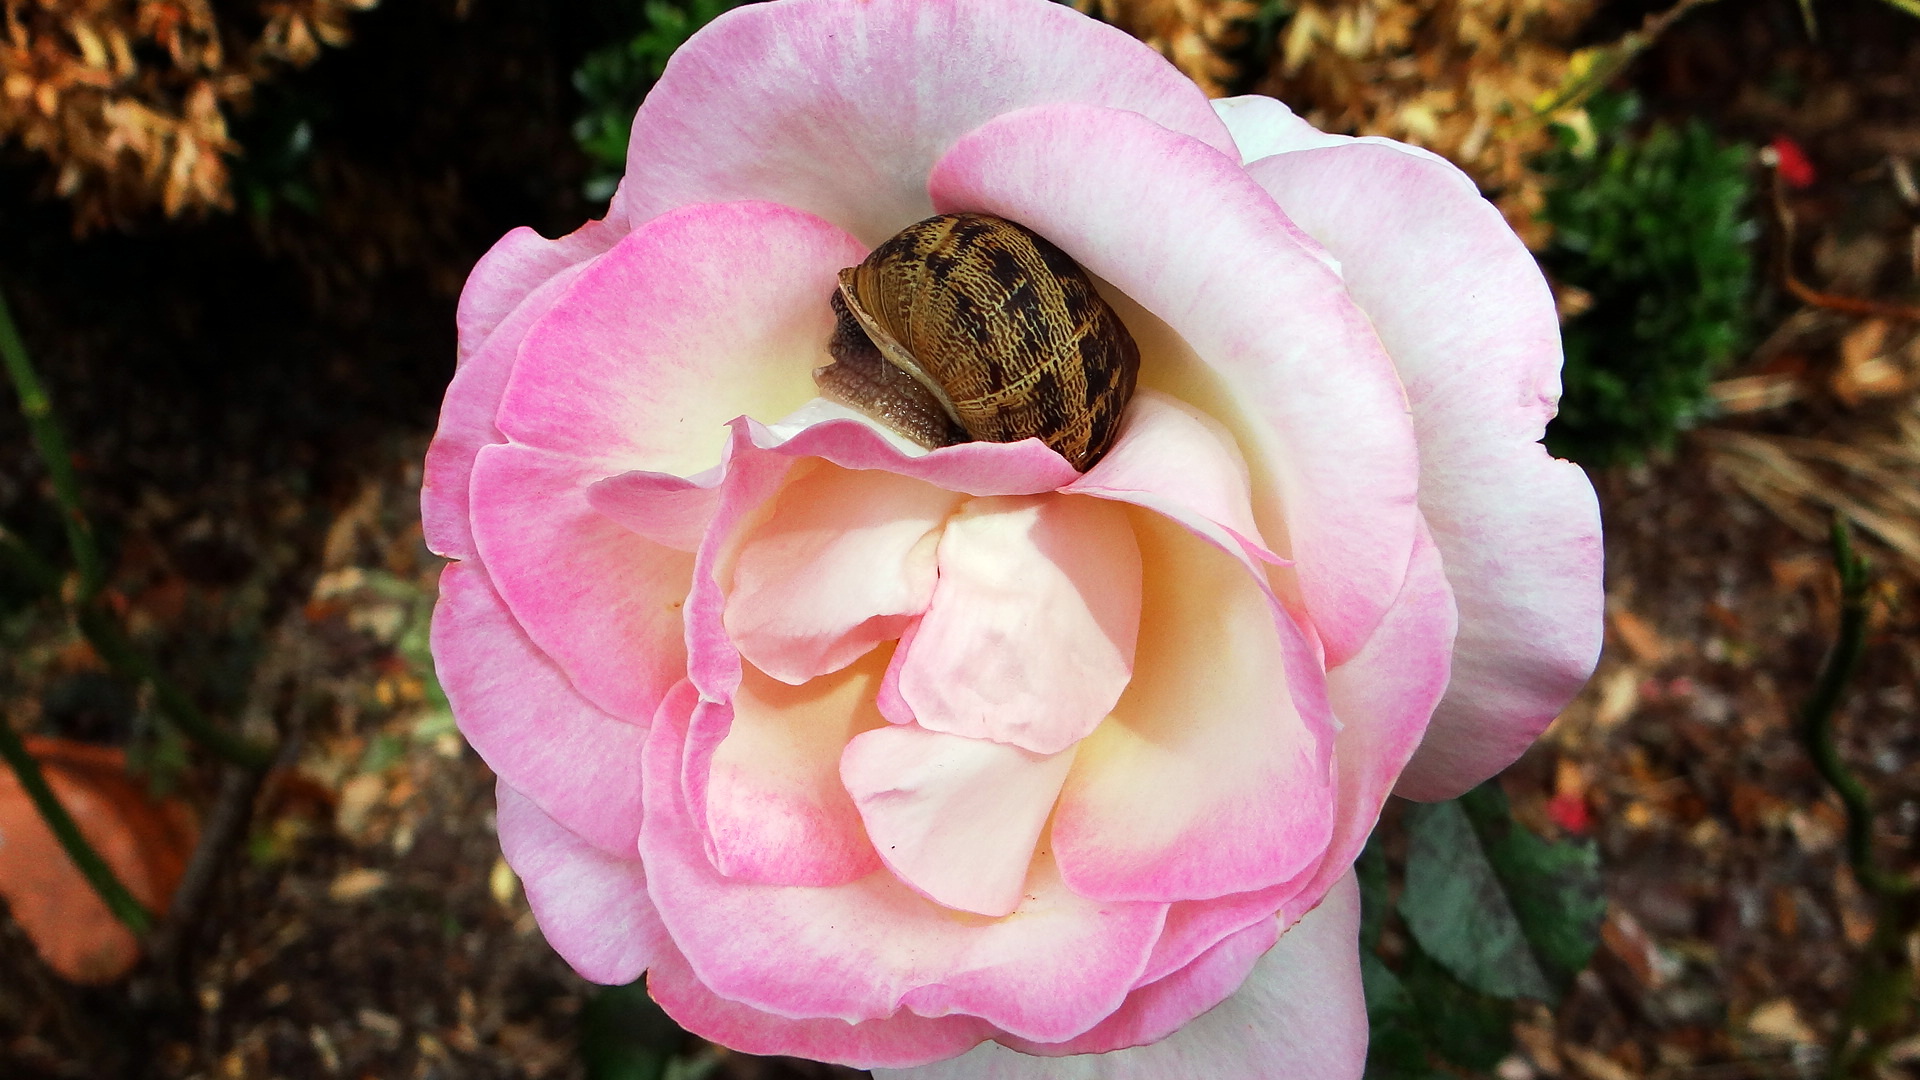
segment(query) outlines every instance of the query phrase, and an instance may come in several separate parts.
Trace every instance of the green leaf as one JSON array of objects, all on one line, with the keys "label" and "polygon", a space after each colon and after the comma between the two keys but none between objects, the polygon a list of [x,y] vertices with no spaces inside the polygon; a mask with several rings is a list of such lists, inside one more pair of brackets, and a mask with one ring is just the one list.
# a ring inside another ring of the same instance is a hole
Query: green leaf
[{"label": "green leaf", "polygon": [[580,1019],[580,1054],[587,1080],[664,1080],[686,1034],[654,1003],[641,980],[630,984],[602,989],[587,1002]]},{"label": "green leaf", "polygon": [[1550,1001],[1555,995],[1523,931],[1512,903],[1468,817],[1458,802],[1410,806],[1405,817],[1409,840],[1405,887],[1398,908],[1420,948],[1468,986],[1502,998],[1526,997]]},{"label": "green leaf", "polygon": [[1439,1060],[1474,1071],[1490,1069],[1511,1052],[1511,1004],[1464,986],[1414,946],[1404,959],[1405,979],[1396,974],[1371,952],[1362,952],[1362,975],[1371,1030],[1365,1080],[1443,1080],[1452,1074],[1435,1067]]},{"label": "green leaf", "polygon": [[1422,1080],[1440,1075],[1429,1067],[1425,1033],[1420,1025],[1413,1000],[1397,976],[1370,950],[1361,953],[1362,976],[1370,1029],[1365,1080]]},{"label": "green leaf", "polygon": [[1369,840],[1355,863],[1355,870],[1361,896],[1362,910],[1360,926],[1360,945],[1363,951],[1369,954],[1378,946],[1389,905],[1388,892],[1388,865],[1376,832]]},{"label": "green leaf", "polygon": [[1514,821],[1503,791],[1489,782],[1458,800],[1472,823],[1497,874],[1506,885],[1508,895],[1530,945],[1556,991],[1562,992],[1587,964],[1597,946],[1607,904],[1603,887],[1598,849],[1592,842],[1548,842]]},{"label": "green leaf", "polygon": [[1490,1071],[1512,1051],[1512,1002],[1479,991],[1453,977],[1441,964],[1414,946],[1403,960],[1401,979],[1415,1010],[1428,1046],[1444,1060],[1469,1070]]},{"label": "green leaf", "polygon": [[1527,997],[1553,1003],[1591,956],[1605,909],[1597,851],[1591,844],[1545,841],[1514,822],[1504,795],[1491,781],[1453,803],[1410,806],[1406,817],[1410,850],[1400,911],[1416,941],[1429,956],[1471,988],[1501,998]]}]

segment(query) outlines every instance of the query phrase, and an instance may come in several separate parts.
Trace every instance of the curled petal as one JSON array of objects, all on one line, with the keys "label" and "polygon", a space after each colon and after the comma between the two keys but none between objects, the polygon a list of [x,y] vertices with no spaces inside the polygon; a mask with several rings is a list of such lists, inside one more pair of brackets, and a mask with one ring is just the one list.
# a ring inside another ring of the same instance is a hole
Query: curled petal
[{"label": "curled petal", "polygon": [[1288,562],[1268,550],[1252,514],[1247,466],[1229,432],[1197,409],[1162,393],[1150,390],[1136,394],[1113,448],[1093,469],[1064,490],[1143,506],[1175,520],[1227,551],[1241,546],[1251,558],[1276,565]]},{"label": "curled petal", "polygon": [[1059,496],[983,498],[966,503],[945,528],[938,547],[938,582],[900,670],[898,691],[922,728],[1011,743],[1041,755],[1062,752],[1098,725],[1119,698],[1131,675],[1140,623],[1140,556],[1123,509],[1102,500]]},{"label": "curled petal", "polygon": [[1328,674],[1329,699],[1343,726],[1336,740],[1335,755],[1339,778],[1334,835],[1315,877],[1289,903],[1283,918],[1312,906],[1352,866],[1376,823],[1385,800],[1419,744],[1449,679],[1451,652],[1457,621],[1452,597],[1437,550],[1423,528],[1401,595],[1365,648]]},{"label": "curled petal", "polygon": [[473,526],[477,546],[498,591],[527,635],[563,670],[574,687],[595,704],[629,721],[644,724],[669,687],[686,673],[680,608],[686,597],[692,558],[635,534],[592,508],[587,495],[595,474],[575,458],[510,443],[485,447],[476,460],[472,490]]},{"label": "curled petal", "polygon": [[679,952],[671,951],[649,965],[647,985],[651,996],[679,1025],[704,1038],[745,1054],[795,1056],[862,1068],[911,1066],[950,1058],[983,1041],[992,1033],[991,1025],[971,1016],[957,1015],[928,1018],[904,1010],[888,1017],[852,1023],[832,1018],[795,1018],[771,1014],[716,994],[702,982]]},{"label": "curled petal", "polygon": [[700,982],[714,993],[757,1010],[794,1019],[835,1019],[853,1024],[895,1016],[906,1010],[927,1018],[967,1014],[1018,1036],[1056,1042],[1083,1032],[1117,1009],[1139,976],[1163,921],[1165,904],[1092,902],[1066,889],[1047,858],[1037,858],[1019,909],[1006,919],[991,919],[955,912],[918,895],[884,871],[831,888],[766,885],[725,878],[713,868],[686,808],[677,776],[687,732],[685,713],[663,707],[649,734],[641,847],[651,891],[663,921]]},{"label": "curled petal", "polygon": [[719,736],[706,754],[690,748],[685,769],[686,789],[694,807],[704,807],[708,852],[715,868],[729,878],[771,884],[823,886],[843,884],[873,872],[880,866],[854,803],[840,782],[841,750],[861,732],[885,726],[872,701],[886,657],[877,653],[841,671],[793,688],[747,667],[739,686],[727,702],[700,702],[692,725],[706,739]]},{"label": "curled petal", "polygon": [[498,410],[498,428],[515,442],[594,464],[600,477],[634,469],[692,475],[713,466],[728,441],[728,423],[742,414],[770,420],[786,415],[816,395],[811,370],[826,359],[825,346],[834,324],[829,303],[840,269],[863,258],[864,248],[844,232],[811,215],[764,203],[689,206],[640,226],[592,264],[527,334]]},{"label": "curled petal", "polygon": [[853,471],[822,464],[786,485],[767,519],[746,538],[735,559],[724,624],[732,641],[749,662],[773,677],[795,685],[845,666],[884,640],[898,639],[908,620],[925,610],[935,590],[935,552],[941,526],[963,497],[914,479],[878,471]]},{"label": "curled petal", "polygon": [[639,470],[622,473],[596,481],[588,489],[588,503],[594,510],[654,543],[682,552],[695,552],[718,505],[717,468],[693,477]]},{"label": "curled petal", "polygon": [[1020,903],[1037,843],[1074,756],[1072,749],[1044,756],[1007,744],[934,732],[913,726],[891,725],[854,737],[841,760],[841,774],[882,860],[907,884],[944,906],[995,917],[1011,914]]},{"label": "curled petal", "polygon": [[1083,742],[1056,812],[1052,838],[1063,874],[1078,893],[1111,899],[1190,900],[1261,889],[1288,881],[1317,862],[1331,831],[1333,726],[1318,665],[1292,622],[1235,553],[1223,552],[1150,511],[1131,511],[1146,571],[1136,675],[1108,720]]},{"label": "curled petal", "polygon": [[462,367],[493,334],[509,314],[522,306],[534,291],[569,268],[576,267],[606,251],[627,232],[622,224],[596,219],[560,239],[549,240],[530,228],[521,227],[508,232],[476,263],[463,288],[456,314],[459,345],[456,363]]},{"label": "curled petal", "polygon": [[503,317],[469,356],[463,346],[463,357],[443,400],[438,426],[426,454],[421,499],[424,536],[430,551],[454,559],[472,559],[476,553],[471,533],[469,491],[475,458],[482,447],[506,441],[494,422],[524,335],[584,270],[583,264],[566,267],[530,291],[519,305]]},{"label": "curled petal", "polygon": [[1000,1042],[1023,1053],[1048,1057],[1099,1054],[1158,1042],[1227,999],[1242,986],[1254,965],[1272,948],[1279,936],[1279,922],[1269,916],[1224,938],[1178,970],[1135,989],[1121,1008],[1087,1033],[1065,1043],[1043,1044],[1004,1038]]}]

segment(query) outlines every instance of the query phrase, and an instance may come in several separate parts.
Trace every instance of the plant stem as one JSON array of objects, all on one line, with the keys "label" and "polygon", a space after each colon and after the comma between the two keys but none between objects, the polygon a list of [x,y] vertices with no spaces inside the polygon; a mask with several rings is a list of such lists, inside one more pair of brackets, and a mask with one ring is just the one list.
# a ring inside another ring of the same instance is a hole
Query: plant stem
[{"label": "plant stem", "polygon": [[[1914,977],[1906,956],[1906,941],[1920,926],[1920,892],[1913,883],[1880,867],[1872,851],[1872,810],[1869,789],[1841,761],[1834,737],[1833,718],[1842,696],[1860,663],[1867,633],[1870,578],[1865,560],[1854,551],[1845,516],[1835,515],[1831,540],[1842,589],[1839,634],[1802,712],[1802,741],[1818,773],[1838,794],[1845,808],[1848,863],[1858,883],[1876,902],[1875,924],[1829,1052],[1829,1076],[1837,1080],[1870,1069],[1885,1051],[1888,1039],[1901,1031],[1912,994]],[[1856,1032],[1866,1035],[1862,1046],[1854,1047]]]},{"label": "plant stem", "polygon": [[179,687],[164,677],[150,660],[136,649],[113,618],[96,605],[76,610],[75,616],[79,627],[108,666],[132,681],[149,683],[153,688],[156,706],[171,722],[203,749],[233,764],[251,768],[263,768],[273,760],[273,750],[227,732],[205,715]]},{"label": "plant stem", "polygon": [[153,916],[127,889],[104,859],[89,843],[47,782],[40,766],[8,723],[0,719],[0,757],[4,757],[37,810],[70,858],[114,916],[137,936],[144,937],[154,924]]},{"label": "plant stem", "polygon": [[[74,606],[73,615],[80,630],[110,669],[124,681],[136,685],[147,683],[154,687],[155,701],[161,713],[200,747],[233,764],[249,767],[263,767],[273,760],[274,750],[226,732],[209,718],[130,641],[113,617],[96,602]],[[57,592],[59,573],[53,566],[13,534],[0,525],[0,556],[42,591]]]},{"label": "plant stem", "polygon": [[1885,875],[1872,858],[1872,812],[1869,790],[1841,761],[1834,737],[1834,715],[1843,693],[1860,665],[1867,630],[1869,577],[1865,561],[1854,551],[1845,518],[1836,517],[1832,532],[1832,542],[1841,584],[1840,624],[1836,642],[1802,711],[1802,740],[1820,776],[1838,793],[1846,811],[1846,845],[1849,863],[1864,887],[1877,893],[1886,888]]},{"label": "plant stem", "polygon": [[34,369],[16,327],[4,295],[0,293],[0,358],[18,395],[21,412],[27,423],[37,451],[48,469],[54,496],[61,510],[68,541],[80,579],[80,603],[89,603],[104,584],[104,569],[91,524],[81,508],[78,487],[67,442],[53,414],[51,403]]},{"label": "plant stem", "polygon": [[[20,406],[39,453],[48,468],[80,579],[79,591],[70,604],[77,625],[109,667],[128,682],[152,684],[161,713],[206,750],[230,762],[247,767],[263,767],[273,759],[273,750],[229,734],[212,721],[128,639],[114,618],[98,603],[103,581],[103,567],[90,523],[79,505],[78,490],[67,445],[14,324],[4,296],[0,294],[0,356],[20,399]],[[41,590],[59,594],[60,571],[5,528],[0,526],[0,554]]]}]

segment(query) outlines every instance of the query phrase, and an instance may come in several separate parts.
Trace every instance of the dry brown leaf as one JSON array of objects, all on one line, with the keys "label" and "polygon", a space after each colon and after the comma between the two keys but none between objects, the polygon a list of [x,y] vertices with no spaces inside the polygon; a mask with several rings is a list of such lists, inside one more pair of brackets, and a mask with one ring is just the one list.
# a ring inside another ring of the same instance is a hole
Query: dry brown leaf
[{"label": "dry brown leaf", "polygon": [[5,19],[0,39],[0,142],[13,140],[48,161],[52,191],[74,202],[77,231],[124,223],[155,208],[170,216],[192,216],[233,205],[227,160],[240,149],[229,134],[229,117],[247,105],[256,86],[282,70],[312,62],[321,44],[345,44],[348,12],[372,6],[370,0],[260,0],[216,10],[205,0],[2,0]]},{"label": "dry brown leaf", "polygon": [[[65,980],[98,986],[121,978],[138,960],[139,944],[130,931],[115,918],[64,851],[10,770],[0,770],[0,896],[47,964]],[[189,809],[176,799],[157,803],[126,772],[123,750],[46,738],[28,738],[27,750],[39,763],[50,787],[88,840],[134,897],[155,914],[163,914],[192,850],[197,829]]]},{"label": "dry brown leaf", "polygon": [[[1304,0],[1281,30],[1275,65],[1255,89],[1279,97],[1324,130],[1393,137],[1432,149],[1463,167],[1496,201],[1510,222],[1532,246],[1543,242],[1548,233],[1536,217],[1545,201],[1540,179],[1528,163],[1552,144],[1553,134],[1536,107],[1558,98],[1576,74],[1581,55],[1572,50],[1573,36],[1595,8],[1594,0],[1481,0],[1434,3],[1423,0]],[[1568,109],[1563,118],[1578,120],[1578,109]]]},{"label": "dry brown leaf", "polygon": [[1617,638],[1639,662],[1656,665],[1666,658],[1669,652],[1669,646],[1649,622],[1623,608],[1616,608],[1608,612],[1609,624]]},{"label": "dry brown leaf", "polygon": [[1750,1032],[1761,1037],[1800,1044],[1815,1044],[1820,1041],[1818,1036],[1799,1015],[1792,1001],[1784,997],[1760,1005],[1748,1018],[1747,1027]]},{"label": "dry brown leaf", "polygon": [[1248,23],[1259,11],[1253,0],[1073,0],[1077,8],[1130,33],[1162,53],[1212,97],[1224,95],[1239,71],[1230,56],[1246,44]]},{"label": "dry brown leaf", "polygon": [[384,871],[363,867],[346,871],[336,876],[329,885],[328,898],[337,903],[351,903],[365,898],[386,889],[390,876]]}]

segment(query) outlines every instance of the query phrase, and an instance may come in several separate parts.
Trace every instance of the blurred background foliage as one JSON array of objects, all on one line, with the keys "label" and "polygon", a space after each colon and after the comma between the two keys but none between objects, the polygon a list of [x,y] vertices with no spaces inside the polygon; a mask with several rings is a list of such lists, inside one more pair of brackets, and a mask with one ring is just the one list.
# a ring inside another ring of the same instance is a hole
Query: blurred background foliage
[{"label": "blurred background foliage", "polygon": [[1750,251],[1758,232],[1754,158],[1747,148],[1725,145],[1703,122],[1639,124],[1639,101],[1631,94],[1603,94],[1590,101],[1581,126],[1555,125],[1559,144],[1535,163],[1547,182],[1542,219],[1553,228],[1541,261],[1562,292],[1564,355],[1562,410],[1549,429],[1548,446],[1554,453],[1596,466],[1635,461],[1649,449],[1665,449],[1710,408],[1709,384],[1742,345],[1754,270]]},{"label": "blurred background foliage", "polygon": [[[129,677],[76,629],[69,600],[0,567],[0,705],[21,732],[111,751],[147,796],[113,801],[130,834],[189,811],[215,836],[233,771],[169,721],[158,684],[251,735],[293,732],[298,763],[243,804],[237,845],[187,915],[205,925],[175,956],[192,993],[154,998],[152,957],[106,989],[78,990],[53,974],[23,918],[0,919],[0,1074],[22,1077],[328,1075],[638,1078],[848,1076],[847,1070],[730,1055],[678,1031],[636,986],[589,991],[546,949],[490,831],[491,775],[460,745],[425,646],[437,564],[422,548],[415,506],[419,457],[452,364],[452,309],[467,268],[499,234],[523,224],[555,236],[602,212],[622,172],[631,114],[681,42],[735,4],[714,0],[0,0],[0,276],[72,437],[72,459],[107,574],[98,602],[165,678]],[[1843,705],[1844,754],[1863,767],[1882,813],[1874,843],[1911,863],[1920,831],[1920,635],[1910,598],[1920,559],[1920,23],[1877,0],[1071,0],[1159,50],[1211,94],[1272,93],[1327,130],[1416,142],[1460,164],[1540,257],[1563,316],[1565,395],[1548,446],[1590,467],[1608,520],[1609,643],[1596,681],[1511,773],[1453,804],[1393,807],[1363,859],[1365,975],[1376,1080],[1495,1074],[1506,1080],[1673,1080],[1817,1071],[1848,1002],[1853,958],[1878,946],[1873,906],[1839,855],[1840,821],[1782,722],[1812,680],[1841,609],[1824,544],[1833,510],[1855,519],[1883,570],[1857,619],[1870,630],[1861,693]],[[0,524],[41,552],[61,551],[64,525],[49,472],[9,407],[0,416]],[[1920,1063],[1920,1045],[1887,1040],[1888,1069]]]}]

